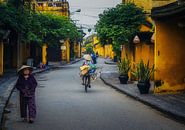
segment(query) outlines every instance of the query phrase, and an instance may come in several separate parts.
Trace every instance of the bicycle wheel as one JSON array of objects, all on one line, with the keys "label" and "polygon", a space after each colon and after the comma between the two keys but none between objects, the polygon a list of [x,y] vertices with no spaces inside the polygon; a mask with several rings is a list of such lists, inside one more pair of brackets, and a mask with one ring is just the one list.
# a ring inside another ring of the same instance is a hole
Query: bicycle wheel
[{"label": "bicycle wheel", "polygon": [[85,92],[87,92],[87,89],[90,85],[90,76],[88,75],[86,76],[85,77]]},{"label": "bicycle wheel", "polygon": [[88,82],[88,78],[89,77],[85,76],[85,92],[87,92]]}]

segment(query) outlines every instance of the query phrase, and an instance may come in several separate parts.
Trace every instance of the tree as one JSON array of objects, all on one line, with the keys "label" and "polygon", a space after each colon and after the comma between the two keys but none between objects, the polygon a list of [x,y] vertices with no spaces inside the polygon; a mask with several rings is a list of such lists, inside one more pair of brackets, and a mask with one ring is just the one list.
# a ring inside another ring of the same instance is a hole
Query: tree
[{"label": "tree", "polygon": [[96,28],[97,34],[100,40],[101,44],[105,45],[106,44],[113,44],[113,49],[116,54],[119,55],[120,51],[120,46],[121,44],[125,44],[128,45],[132,39],[135,34],[139,32],[141,25],[145,23],[146,17],[146,16],[142,8],[140,8],[135,5],[131,3],[123,3],[125,4],[120,4],[113,8],[106,10],[101,14],[100,13],[99,18],[100,18],[96,25]]},{"label": "tree", "polygon": [[[31,43],[36,42],[41,44],[46,43],[50,45],[55,45],[59,44],[59,40],[64,39],[69,39],[72,41],[79,39],[82,35],[78,30],[78,29],[73,23],[71,20],[65,17],[55,15],[51,14],[45,14],[47,13],[42,14],[32,11],[26,8],[21,8],[20,10],[20,4],[17,4],[22,1],[18,0],[18,3],[15,2],[15,0],[10,0],[8,4],[7,5],[3,4],[0,4],[0,13],[1,11],[0,18],[0,39],[2,39],[2,37],[6,30],[9,30],[15,32],[15,36],[17,33],[21,34],[21,38],[20,40],[25,43]],[[17,6],[19,8],[14,8]]]}]

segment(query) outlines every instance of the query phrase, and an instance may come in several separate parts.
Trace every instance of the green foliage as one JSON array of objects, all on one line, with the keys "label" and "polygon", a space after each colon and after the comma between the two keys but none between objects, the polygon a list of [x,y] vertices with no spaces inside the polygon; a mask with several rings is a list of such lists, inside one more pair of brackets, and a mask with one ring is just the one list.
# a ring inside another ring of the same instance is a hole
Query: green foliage
[{"label": "green foliage", "polygon": [[102,15],[101,13],[99,16],[100,19],[96,25],[96,30],[102,44],[110,44],[110,40],[114,42],[112,42],[114,50],[116,53],[120,51],[120,48],[119,50],[121,44],[129,44],[133,37],[137,32],[139,32],[140,27],[145,21],[146,17],[144,13],[143,9],[136,7],[136,5],[129,3],[125,4],[120,4],[115,7],[116,8],[111,8],[107,10],[104,11]]},{"label": "green foliage", "polygon": [[123,75],[128,74],[129,71],[131,67],[131,63],[129,59],[128,58],[124,58],[124,59],[119,61],[117,64],[119,73],[121,74],[119,75]]},{"label": "green foliage", "polygon": [[[55,45],[60,44],[58,40],[65,39],[69,39],[73,41],[77,39],[83,35],[79,33],[78,29],[73,23],[71,20],[65,17],[49,14],[44,13],[44,14],[34,12],[30,10],[22,8],[20,9],[19,1],[15,2],[15,0],[10,0],[8,4],[7,5],[3,4],[0,4],[0,39],[1,39],[5,30],[10,30],[17,33],[15,35],[19,33],[20,35],[21,33],[21,38],[22,42],[29,43],[36,42],[41,44],[46,43],[50,45]],[[18,8],[14,7],[18,6]]]},{"label": "green foliage", "polygon": [[89,54],[93,52],[93,45],[90,43],[86,45],[86,53]]},{"label": "green foliage", "polygon": [[151,68],[150,69],[149,65],[150,67],[149,62],[148,60],[147,64],[144,64],[143,60],[141,60],[140,63],[138,63],[136,67],[136,71],[133,71],[132,74],[141,82],[146,82],[150,81],[151,76],[153,75],[155,71],[154,66],[153,64]]}]

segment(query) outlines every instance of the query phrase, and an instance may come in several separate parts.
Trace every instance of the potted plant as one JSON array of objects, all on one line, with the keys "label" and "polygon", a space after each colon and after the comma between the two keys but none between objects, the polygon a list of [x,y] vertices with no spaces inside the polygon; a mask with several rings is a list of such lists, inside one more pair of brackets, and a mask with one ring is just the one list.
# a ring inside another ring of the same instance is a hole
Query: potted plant
[{"label": "potted plant", "polygon": [[119,79],[121,84],[127,84],[129,77],[128,78],[128,73],[131,67],[130,63],[131,63],[129,59],[125,58],[122,60],[121,60],[117,63],[119,74],[120,74]]},{"label": "potted plant", "polygon": [[143,60],[141,60],[140,63],[138,63],[136,67],[136,71],[132,72],[133,75],[137,77],[138,81],[138,82],[137,86],[140,92],[140,94],[147,94],[149,93],[150,85],[150,81],[151,77],[153,74],[155,70],[154,68],[154,64],[150,69],[149,62],[148,60],[147,64],[144,64]]}]

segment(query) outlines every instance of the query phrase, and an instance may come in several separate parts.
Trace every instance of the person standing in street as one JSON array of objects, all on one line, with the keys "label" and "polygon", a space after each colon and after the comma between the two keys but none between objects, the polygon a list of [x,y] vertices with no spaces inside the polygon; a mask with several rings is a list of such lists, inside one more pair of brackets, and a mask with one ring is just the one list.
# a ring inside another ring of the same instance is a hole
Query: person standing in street
[{"label": "person standing in street", "polygon": [[[19,76],[15,86],[19,91],[20,93],[20,110],[21,118],[23,118],[23,121],[26,122],[33,123],[36,116],[36,112],[35,95],[35,91],[37,84],[37,82],[33,75],[31,74],[33,70],[33,68],[29,66],[23,65],[18,71]],[[28,117],[27,114],[27,108],[28,110]]]}]

